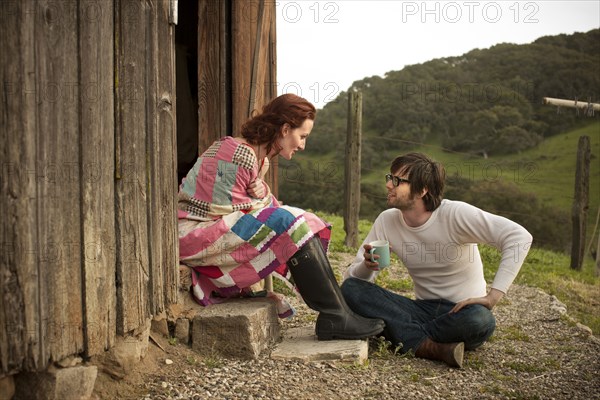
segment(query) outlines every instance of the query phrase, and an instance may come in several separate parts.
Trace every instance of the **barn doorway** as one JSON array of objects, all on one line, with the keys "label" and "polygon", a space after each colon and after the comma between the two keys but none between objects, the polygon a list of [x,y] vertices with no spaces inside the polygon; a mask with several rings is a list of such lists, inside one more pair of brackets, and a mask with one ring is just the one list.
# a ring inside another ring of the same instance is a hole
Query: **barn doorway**
[{"label": "barn doorway", "polygon": [[177,165],[178,185],[182,179],[192,167],[198,156],[198,1],[178,1],[178,21],[175,31],[176,63],[176,97],[177,143]]}]

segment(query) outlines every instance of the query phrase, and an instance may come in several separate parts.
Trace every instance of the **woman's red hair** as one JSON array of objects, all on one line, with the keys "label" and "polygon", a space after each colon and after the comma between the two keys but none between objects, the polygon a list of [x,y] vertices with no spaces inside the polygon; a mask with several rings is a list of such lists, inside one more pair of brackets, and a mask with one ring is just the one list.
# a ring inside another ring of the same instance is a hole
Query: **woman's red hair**
[{"label": "woman's red hair", "polygon": [[316,109],[313,104],[301,97],[294,94],[284,94],[277,97],[263,107],[262,112],[254,115],[241,127],[241,134],[250,144],[257,145],[267,144],[266,149],[268,155],[271,150],[276,144],[277,140],[282,137],[282,128],[286,123],[293,129],[300,127],[306,119],[314,120],[316,116]]}]

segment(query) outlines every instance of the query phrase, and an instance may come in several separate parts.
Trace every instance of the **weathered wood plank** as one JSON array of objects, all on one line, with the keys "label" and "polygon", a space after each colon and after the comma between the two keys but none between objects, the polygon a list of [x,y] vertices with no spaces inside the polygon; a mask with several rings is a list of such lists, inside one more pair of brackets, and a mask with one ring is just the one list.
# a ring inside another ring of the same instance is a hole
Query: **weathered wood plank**
[{"label": "weathered wood plank", "polygon": [[116,257],[117,315],[117,333],[122,335],[141,326],[150,315],[148,285],[150,275],[148,255],[148,228],[146,200],[148,196],[146,133],[148,126],[146,95],[148,88],[148,71],[146,51],[149,45],[148,19],[152,12],[146,1],[128,0],[117,0],[115,4],[118,24],[115,37],[117,74],[115,106],[116,110],[116,172],[117,176],[116,191],[116,231],[117,253]]},{"label": "weathered wood plank", "polygon": [[[156,107],[158,126],[157,148],[159,149],[154,170],[153,180],[158,186],[157,208],[158,212],[154,215],[160,224],[160,241],[162,249],[161,258],[157,260],[157,266],[161,272],[162,291],[160,295],[165,307],[178,301],[178,295],[179,277],[177,220],[176,216],[177,204],[177,179],[176,112],[174,99],[176,90],[175,79],[175,31],[174,26],[168,23],[169,2],[164,0],[162,13],[159,17],[157,26],[158,48],[158,58],[157,62],[158,82],[157,92],[159,97]],[[163,310],[155,308],[154,314]]]},{"label": "weathered wood plank", "polygon": [[114,68],[114,40],[113,19],[113,2],[81,1],[80,6],[79,31],[81,94],[79,99],[81,114],[81,139],[80,143],[81,159],[81,182],[83,278],[85,351],[88,356],[99,354],[115,344],[116,322],[115,253],[114,156],[114,104],[113,100]]},{"label": "weathered wood plank", "polygon": [[[276,2],[267,2],[265,6],[268,7],[268,16],[265,23],[268,27],[267,37],[268,39],[268,45],[266,57],[266,80],[264,84],[264,103],[268,102],[277,96],[277,80],[276,57]],[[278,157],[271,159],[271,166],[265,179],[271,188],[273,194],[276,198],[280,197],[278,188],[279,184],[278,175]],[[265,280],[265,289],[269,290],[273,290],[273,279],[271,274]]]},{"label": "weathered wood plank", "polygon": [[232,134],[235,136],[239,135],[239,130],[242,125],[249,117],[250,87],[252,72],[254,49],[254,44],[256,39],[257,19],[259,6],[257,1],[252,1],[232,0],[232,89],[231,93],[232,113]]},{"label": "weathered wood plank", "polygon": [[233,72],[232,83],[233,123],[234,135],[239,134],[239,127],[251,116],[252,112],[262,110],[263,106],[273,98],[276,92],[276,72],[273,66],[275,54],[273,47],[275,43],[271,32],[275,29],[274,21],[275,17],[275,3],[260,0],[251,2],[233,1],[232,22],[233,41],[232,56]]},{"label": "weathered wood plank", "polygon": [[232,35],[231,30],[232,26],[231,17],[232,11],[231,0],[219,0],[220,6],[219,29],[220,29],[219,40],[219,59],[219,70],[220,78],[219,82],[221,94],[221,98],[219,103],[220,123],[220,132],[221,136],[230,135],[234,132],[234,128],[232,124],[232,108],[231,99],[233,86],[231,81],[232,65],[232,59],[231,55],[232,51],[231,41]]},{"label": "weathered wood plank", "polygon": [[35,161],[36,104],[35,89],[33,32],[34,14],[23,12],[32,2],[15,2],[4,10],[11,18],[4,18],[0,28],[0,47],[5,55],[10,53],[11,57],[0,57],[0,66],[3,103],[0,109],[0,151],[2,162],[0,213],[3,221],[0,228],[0,240],[2,244],[2,255],[0,259],[0,351],[0,376],[17,372],[26,364],[33,366],[39,364],[39,327],[37,320],[39,302],[37,300],[37,264],[35,258],[37,235],[35,228],[35,205],[30,199],[35,198],[35,176],[28,173]]},{"label": "weathered wood plank", "polygon": [[254,43],[258,51],[258,70],[256,76],[253,80],[255,85],[254,94],[254,108],[260,110],[274,97],[270,96],[272,82],[270,74],[270,50],[271,44],[270,40],[271,22],[275,17],[275,3],[270,1],[266,1],[262,3],[262,9],[257,10],[262,13],[262,18],[259,14],[257,17],[257,29],[260,29],[260,33],[256,38],[260,37],[260,43]]},{"label": "weathered wood plank", "polygon": [[269,42],[268,65],[269,74],[268,75],[269,81],[267,82],[269,90],[267,94],[267,101],[269,101],[277,96],[277,49],[276,30],[277,26],[276,21],[277,21],[276,14],[276,3],[268,2],[268,7],[270,8],[269,23]]},{"label": "weathered wood plank", "polygon": [[148,72],[154,75],[151,81],[153,85],[147,89],[147,93],[151,92],[147,111],[149,119],[148,134],[148,152],[150,180],[148,203],[149,244],[151,311],[154,315],[164,310],[166,304],[177,302],[178,266],[176,248],[176,210],[175,203],[177,187],[176,179],[175,126],[173,103],[175,87],[174,30],[169,23],[169,2],[164,0],[156,4],[156,10],[151,19],[150,29],[152,44],[148,50],[147,65],[154,67]]},{"label": "weathered wood plank", "polygon": [[[248,2],[242,1],[233,1],[232,10],[232,67],[233,71],[232,80],[232,115],[233,135],[237,136],[242,125],[251,115],[253,111],[261,111],[264,105],[276,96],[276,47],[275,3],[262,0]],[[277,178],[278,160],[274,157],[266,179],[276,197],[278,194],[278,182]]]},{"label": "weathered wood plank", "polygon": [[[265,23],[269,28],[267,35],[268,39],[268,43],[267,54],[265,55],[266,61],[265,69],[267,70],[266,80],[264,84],[265,91],[263,95],[265,104],[277,96],[277,67],[276,62],[277,58],[276,51],[276,6],[274,2],[267,2],[266,4],[268,15]],[[267,181],[270,186],[275,197],[279,197],[278,184],[279,186],[278,173],[278,161],[277,157],[272,160],[270,169],[267,176]]]},{"label": "weathered wood plank", "polygon": [[[266,63],[264,59],[265,37],[263,34],[265,25],[265,15],[266,14],[264,1],[259,0],[256,4],[256,11],[252,10],[248,18],[255,18],[256,22],[251,24],[255,37],[252,47],[250,81],[247,89],[248,117],[256,110],[260,110],[261,97],[262,93],[262,85],[266,71],[265,69]],[[251,5],[255,2],[245,3]]]},{"label": "weathered wood plank", "polygon": [[[162,231],[162,226],[159,216],[159,191],[161,184],[158,173],[160,154],[163,150],[159,147],[158,112],[159,93],[158,89],[161,84],[159,74],[159,59],[168,55],[159,53],[159,30],[161,23],[168,24],[168,3],[163,0],[158,0],[149,11],[147,31],[147,43],[145,57],[145,64],[147,68],[147,74],[145,91],[147,128],[146,133],[146,151],[148,183],[146,203],[147,211],[148,265],[149,269],[148,296],[150,313],[154,314],[164,309],[163,292],[163,274],[161,268],[163,242],[161,241]],[[166,4],[167,10],[166,15],[163,15],[163,8]]]},{"label": "weathered wood plank", "polygon": [[216,140],[229,134],[228,113],[228,61],[228,29],[227,16],[229,12],[226,1],[220,0],[199,0],[198,45],[198,108],[199,153],[203,152]]},{"label": "weathered wood plank", "polygon": [[80,204],[79,99],[80,93],[78,64],[76,60],[78,52],[78,10],[75,4],[41,0],[35,3],[36,12],[35,35],[35,75],[40,93],[47,93],[38,102],[37,114],[38,126],[35,139],[37,148],[35,218],[38,235],[38,248],[41,258],[37,264],[39,285],[38,292],[39,309],[38,322],[42,325],[41,350],[41,363],[45,364],[51,360],[58,360],[83,350],[83,323],[81,257],[81,213]]},{"label": "weathered wood plank", "polygon": [[246,1],[235,0],[233,4],[232,19],[233,43],[232,56],[233,74],[232,81],[233,125],[234,133],[238,134],[239,129],[255,110],[259,111],[271,98],[268,94],[272,85],[271,78],[269,74],[270,42],[271,20],[275,18],[275,3],[262,0]]}]

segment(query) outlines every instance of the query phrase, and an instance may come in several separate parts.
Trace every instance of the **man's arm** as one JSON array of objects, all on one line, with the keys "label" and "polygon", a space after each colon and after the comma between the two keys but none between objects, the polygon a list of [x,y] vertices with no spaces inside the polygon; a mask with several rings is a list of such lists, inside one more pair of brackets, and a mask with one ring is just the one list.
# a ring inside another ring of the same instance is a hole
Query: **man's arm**
[{"label": "man's arm", "polygon": [[366,259],[365,254],[370,248],[369,243],[376,240],[387,240],[384,233],[384,229],[383,214],[380,214],[374,222],[368,234],[358,250],[355,258],[351,265],[343,272],[343,280],[352,277],[372,282],[375,280],[379,270],[376,263]]},{"label": "man's arm", "polygon": [[474,242],[491,245],[499,249],[501,253],[501,260],[490,290],[486,296],[480,298],[464,299],[457,304],[451,312],[455,312],[469,304],[481,304],[491,310],[500,300],[508,290],[519,271],[531,246],[532,236],[527,230],[520,225],[506,218],[486,212],[470,205],[466,205],[461,211],[456,214],[458,222],[467,236]]}]

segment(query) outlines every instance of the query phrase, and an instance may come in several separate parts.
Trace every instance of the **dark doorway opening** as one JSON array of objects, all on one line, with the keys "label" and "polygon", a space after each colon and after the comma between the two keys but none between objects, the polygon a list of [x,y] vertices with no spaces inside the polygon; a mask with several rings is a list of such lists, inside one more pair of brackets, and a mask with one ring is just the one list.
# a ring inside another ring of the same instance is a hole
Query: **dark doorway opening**
[{"label": "dark doorway opening", "polygon": [[176,59],[176,101],[177,137],[177,163],[178,185],[192,167],[198,156],[198,1],[194,0],[178,1],[178,21],[175,31]]}]

